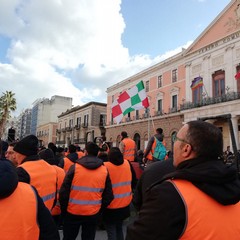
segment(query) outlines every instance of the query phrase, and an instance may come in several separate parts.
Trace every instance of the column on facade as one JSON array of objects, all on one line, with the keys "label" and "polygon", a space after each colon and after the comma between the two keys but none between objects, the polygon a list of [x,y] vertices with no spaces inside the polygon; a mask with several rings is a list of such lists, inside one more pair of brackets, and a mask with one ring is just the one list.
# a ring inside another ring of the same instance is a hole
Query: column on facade
[{"label": "column on facade", "polygon": [[234,79],[236,69],[234,68],[235,66],[233,62],[233,50],[235,45],[233,43],[225,48],[225,56],[224,58],[226,63],[227,61],[229,69],[226,69],[225,79],[225,83],[226,93],[228,92],[226,91],[232,91],[237,88],[236,83],[237,85],[235,78]]}]

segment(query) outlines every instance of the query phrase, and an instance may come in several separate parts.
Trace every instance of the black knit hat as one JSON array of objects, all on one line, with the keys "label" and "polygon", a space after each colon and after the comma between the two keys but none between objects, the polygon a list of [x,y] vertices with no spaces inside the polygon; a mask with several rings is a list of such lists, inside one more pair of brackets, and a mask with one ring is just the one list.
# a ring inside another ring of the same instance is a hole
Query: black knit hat
[{"label": "black knit hat", "polygon": [[13,150],[17,152],[26,156],[36,155],[38,152],[38,138],[34,135],[29,135],[27,136],[18,142],[16,144]]}]

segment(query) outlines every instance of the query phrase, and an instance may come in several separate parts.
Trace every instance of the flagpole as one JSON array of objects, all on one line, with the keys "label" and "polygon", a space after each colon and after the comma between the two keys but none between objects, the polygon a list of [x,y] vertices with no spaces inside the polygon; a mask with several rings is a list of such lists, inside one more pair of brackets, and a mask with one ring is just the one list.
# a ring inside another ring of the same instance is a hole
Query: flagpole
[{"label": "flagpole", "polygon": [[207,97],[209,97],[209,96],[206,89],[204,84],[203,83],[203,87],[206,93]]}]

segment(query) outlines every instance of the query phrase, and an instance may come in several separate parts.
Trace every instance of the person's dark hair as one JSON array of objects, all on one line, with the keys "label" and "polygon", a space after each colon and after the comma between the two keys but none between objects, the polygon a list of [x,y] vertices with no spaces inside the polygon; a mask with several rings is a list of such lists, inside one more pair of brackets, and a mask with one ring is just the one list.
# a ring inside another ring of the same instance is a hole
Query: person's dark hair
[{"label": "person's dark hair", "polygon": [[108,154],[108,158],[109,162],[113,163],[113,164],[118,166],[119,165],[123,164],[124,161],[123,156],[119,148],[117,147],[112,147],[109,152]]},{"label": "person's dark hair", "polygon": [[17,142],[11,142],[7,145],[13,147],[15,146]]},{"label": "person's dark hair", "polygon": [[212,124],[204,121],[198,120],[194,121],[191,121],[187,123],[188,127],[188,131],[186,135],[186,141],[192,146],[198,157],[202,157],[214,159],[217,158],[222,158],[223,154],[223,138],[221,130],[219,128]]},{"label": "person's dark hair", "polygon": [[76,146],[71,144],[72,145],[69,145],[68,149],[69,153],[75,153],[77,149]]},{"label": "person's dark hair", "polygon": [[64,148],[62,147],[57,147],[57,153],[61,153],[64,152]]},{"label": "person's dark hair", "polygon": [[127,138],[128,136],[128,135],[126,131],[123,131],[122,130],[121,135],[123,138]]},{"label": "person's dark hair", "polygon": [[48,148],[52,150],[54,154],[55,155],[57,151],[57,147],[56,146],[53,142],[49,142],[48,147]]},{"label": "person's dark hair", "polygon": [[97,156],[99,151],[99,149],[98,145],[93,142],[88,142],[86,145],[85,150],[87,151],[88,155],[95,156]]},{"label": "person's dark hair", "polygon": [[161,128],[157,128],[156,131],[158,134],[162,134],[163,133],[163,129]]},{"label": "person's dark hair", "polygon": [[103,159],[103,162],[107,162],[108,160],[108,153],[104,152],[105,151],[100,151],[98,155],[98,159],[99,157],[102,161]]}]

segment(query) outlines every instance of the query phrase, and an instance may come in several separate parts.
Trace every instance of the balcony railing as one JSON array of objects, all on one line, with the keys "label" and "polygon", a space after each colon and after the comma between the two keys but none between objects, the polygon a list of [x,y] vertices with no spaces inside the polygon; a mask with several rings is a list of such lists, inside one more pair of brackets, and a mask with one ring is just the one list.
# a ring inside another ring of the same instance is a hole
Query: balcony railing
[{"label": "balcony railing", "polygon": [[235,100],[240,99],[240,92],[229,92],[231,93],[224,94],[220,96],[216,97],[206,97],[204,98],[200,101],[195,103],[193,102],[186,102],[180,105],[180,109],[178,110],[184,110],[201,107],[204,106],[216,104],[226,102]]}]

